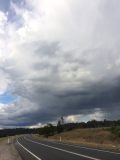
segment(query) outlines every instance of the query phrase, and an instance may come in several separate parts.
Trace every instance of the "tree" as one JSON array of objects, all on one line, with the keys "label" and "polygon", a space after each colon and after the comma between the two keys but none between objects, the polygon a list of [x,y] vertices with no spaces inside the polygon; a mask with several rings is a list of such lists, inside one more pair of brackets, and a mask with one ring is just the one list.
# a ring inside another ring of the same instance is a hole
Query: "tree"
[{"label": "tree", "polygon": [[43,127],[43,133],[45,136],[46,137],[54,135],[54,126],[50,123],[48,124],[47,125]]},{"label": "tree", "polygon": [[64,125],[64,119],[62,115],[61,120],[61,125]]},{"label": "tree", "polygon": [[63,127],[60,120],[58,120],[57,127],[57,132],[60,133],[63,131]]}]

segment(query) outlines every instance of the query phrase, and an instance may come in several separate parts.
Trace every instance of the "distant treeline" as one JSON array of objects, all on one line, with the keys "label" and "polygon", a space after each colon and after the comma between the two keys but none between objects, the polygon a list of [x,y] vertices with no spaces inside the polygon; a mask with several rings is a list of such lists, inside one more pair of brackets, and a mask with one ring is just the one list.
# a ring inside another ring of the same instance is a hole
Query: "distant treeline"
[{"label": "distant treeline", "polygon": [[93,121],[89,121],[85,123],[86,122],[76,123],[72,123],[64,124],[64,128],[65,130],[69,130],[77,128],[94,128],[105,127],[120,126],[120,120],[114,121],[107,120],[101,121],[91,120]]},{"label": "distant treeline", "polygon": [[57,126],[53,126],[52,124],[48,124],[45,126],[39,129],[39,133],[40,135],[44,135],[46,137],[51,136],[57,133],[60,133],[65,131],[69,131],[74,129],[83,128],[104,128],[108,127],[110,128],[108,129],[112,131],[113,129],[112,130],[110,129],[112,128],[116,128],[116,125],[118,129],[118,126],[120,126],[120,120],[115,121],[111,121],[107,120],[101,121],[92,120],[92,121],[78,123],[67,123],[63,124],[63,122],[59,121],[58,122]]},{"label": "distant treeline", "polygon": [[0,137],[12,136],[26,134],[34,134],[39,133],[39,128],[35,129],[23,128],[13,128],[11,129],[1,129],[0,132]]},{"label": "distant treeline", "polygon": [[[24,128],[5,129],[0,130],[0,137],[11,136],[23,134],[38,134],[43,135],[47,137],[55,134],[58,133],[65,131],[68,131],[73,129],[82,128],[92,128],[107,127],[111,127],[120,126],[120,120],[114,121],[107,120],[101,121],[92,120],[92,121],[77,123],[66,123],[64,124],[63,122],[59,121],[58,122],[56,126],[51,124],[51,123],[48,124],[43,127],[34,129]],[[114,130],[116,129],[114,129],[113,132],[115,132]]]}]

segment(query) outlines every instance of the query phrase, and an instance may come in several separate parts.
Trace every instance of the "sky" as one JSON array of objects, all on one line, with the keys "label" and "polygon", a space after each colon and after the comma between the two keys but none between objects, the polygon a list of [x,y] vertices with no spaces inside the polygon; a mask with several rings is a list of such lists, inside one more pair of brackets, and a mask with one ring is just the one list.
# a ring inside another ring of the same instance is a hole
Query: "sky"
[{"label": "sky", "polygon": [[49,122],[56,123],[61,116],[64,116],[66,122],[79,122],[93,120],[91,119],[102,120],[106,119],[113,120],[118,120],[120,116],[120,1],[116,0],[62,0],[0,0],[0,82],[0,128],[15,127],[23,127],[40,126]]}]

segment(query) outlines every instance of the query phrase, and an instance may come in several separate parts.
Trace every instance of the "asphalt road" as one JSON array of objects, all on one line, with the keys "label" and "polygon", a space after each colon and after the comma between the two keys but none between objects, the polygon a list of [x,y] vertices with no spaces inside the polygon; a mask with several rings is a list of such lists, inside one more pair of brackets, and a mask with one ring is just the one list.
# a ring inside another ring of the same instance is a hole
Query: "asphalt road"
[{"label": "asphalt road", "polygon": [[105,150],[101,150],[89,148],[83,147],[82,146],[65,144],[60,143],[51,141],[39,140],[33,140],[32,137],[28,136],[24,136],[26,137],[21,137],[17,139],[16,146],[17,150],[18,150],[23,160],[120,160],[120,153],[113,152]]}]

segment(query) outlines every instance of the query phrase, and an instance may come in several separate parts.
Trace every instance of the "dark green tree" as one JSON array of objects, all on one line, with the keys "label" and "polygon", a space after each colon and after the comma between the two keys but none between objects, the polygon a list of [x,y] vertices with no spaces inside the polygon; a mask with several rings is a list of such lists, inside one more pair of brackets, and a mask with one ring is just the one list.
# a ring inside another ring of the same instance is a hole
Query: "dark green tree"
[{"label": "dark green tree", "polygon": [[63,132],[63,127],[60,120],[58,120],[57,127],[57,132],[59,133]]},{"label": "dark green tree", "polygon": [[43,127],[43,131],[42,131],[45,136],[46,137],[54,135],[54,126],[50,123],[48,124],[47,125]]}]

